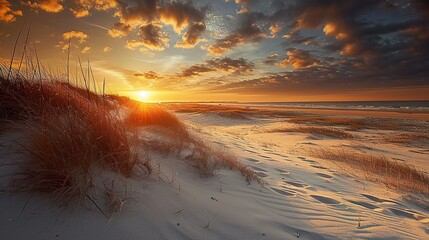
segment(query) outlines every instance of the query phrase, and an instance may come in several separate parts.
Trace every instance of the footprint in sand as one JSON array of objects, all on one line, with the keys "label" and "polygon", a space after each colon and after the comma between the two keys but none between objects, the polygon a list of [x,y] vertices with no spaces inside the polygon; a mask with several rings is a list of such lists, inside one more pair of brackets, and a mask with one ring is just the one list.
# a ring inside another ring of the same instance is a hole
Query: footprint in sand
[{"label": "footprint in sand", "polygon": [[303,159],[303,161],[311,163],[315,164],[313,163],[317,163],[317,161],[307,159]]},{"label": "footprint in sand", "polygon": [[402,206],[404,205],[398,202],[392,201],[394,200],[382,199],[371,195],[365,194],[360,194],[363,196],[375,202],[381,203],[385,202],[394,203],[399,205],[403,205]]},{"label": "footprint in sand", "polygon": [[411,219],[418,220],[418,217],[414,214],[407,211],[394,208],[389,208],[390,211],[397,216]]},{"label": "footprint in sand", "polygon": [[326,170],[327,168],[322,166],[314,165],[310,165],[311,167],[319,169],[323,169]]},{"label": "footprint in sand", "polygon": [[262,178],[264,178],[268,176],[269,175],[263,172],[255,172],[256,175]]},{"label": "footprint in sand", "polygon": [[420,150],[408,150],[411,152],[420,154],[429,155],[429,154],[428,150],[424,150],[418,151]]},{"label": "footprint in sand", "polygon": [[245,149],[246,152],[257,154],[258,153],[252,150]]},{"label": "footprint in sand", "polygon": [[283,181],[286,183],[295,187],[300,188],[304,188],[308,186],[308,185],[295,182],[291,181]]},{"label": "footprint in sand", "polygon": [[265,169],[254,166],[249,166],[254,170],[255,170],[256,175],[259,175],[257,176],[264,178],[262,177],[266,177],[268,176],[267,171],[266,169],[265,171]]},{"label": "footprint in sand", "polygon": [[255,162],[253,163],[258,163],[261,161],[251,158],[245,158],[246,161]]},{"label": "footprint in sand", "polygon": [[280,174],[284,175],[288,175],[289,173],[290,172],[277,168],[274,170],[278,170],[276,171],[280,172]]},{"label": "footprint in sand", "polygon": [[325,203],[323,204],[333,205],[337,205],[341,203],[341,202],[338,201],[334,199],[328,197],[317,195],[309,195],[320,202]]},{"label": "footprint in sand", "polygon": [[269,161],[277,161],[268,156],[263,155],[259,155],[259,157],[263,158]]},{"label": "footprint in sand", "polygon": [[321,173],[315,173],[318,175],[323,178],[327,179],[331,179],[334,177],[332,176],[327,174]]},{"label": "footprint in sand", "polygon": [[265,169],[254,166],[249,166],[256,171],[265,172],[267,172],[267,170],[265,170]]},{"label": "footprint in sand", "polygon": [[274,152],[273,152],[270,154],[277,156],[285,158],[288,158],[288,156]]},{"label": "footprint in sand", "polygon": [[364,207],[368,209],[375,210],[375,209],[379,209],[379,207],[370,203],[362,201],[347,200],[348,202]]},{"label": "footprint in sand", "polygon": [[429,223],[429,218],[426,218],[416,212],[410,210],[406,210],[394,208],[389,208],[390,211],[397,216],[410,219],[416,220],[423,223]]},{"label": "footprint in sand", "polygon": [[296,194],[296,193],[292,191],[282,190],[284,189],[279,189],[274,187],[270,187],[270,189],[274,191],[275,193],[285,196],[295,196]]}]

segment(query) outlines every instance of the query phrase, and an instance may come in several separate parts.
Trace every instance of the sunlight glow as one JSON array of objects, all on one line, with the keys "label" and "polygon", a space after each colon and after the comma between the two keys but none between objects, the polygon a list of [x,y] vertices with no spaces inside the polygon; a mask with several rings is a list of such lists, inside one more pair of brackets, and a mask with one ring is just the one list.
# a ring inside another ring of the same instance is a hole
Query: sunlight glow
[{"label": "sunlight glow", "polygon": [[149,98],[151,94],[149,93],[151,92],[145,91],[140,91],[138,92],[138,96],[141,102],[142,101],[147,101]]}]

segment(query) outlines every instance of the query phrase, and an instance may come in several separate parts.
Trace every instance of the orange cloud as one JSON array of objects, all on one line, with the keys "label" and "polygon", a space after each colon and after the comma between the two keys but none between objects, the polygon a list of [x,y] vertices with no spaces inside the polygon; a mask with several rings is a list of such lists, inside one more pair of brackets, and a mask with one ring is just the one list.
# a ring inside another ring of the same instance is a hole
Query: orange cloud
[{"label": "orange cloud", "polygon": [[18,10],[13,10],[9,7],[11,7],[11,5],[8,0],[0,0],[0,21],[7,22],[12,22],[16,20],[16,16],[23,16],[22,11]]},{"label": "orange cloud", "polygon": [[94,9],[98,11],[105,11],[109,9],[115,8],[117,5],[117,1],[115,0],[73,0],[76,6],[72,8],[70,8],[70,10],[74,15],[75,17],[79,18],[84,17],[90,15],[90,10]]},{"label": "orange cloud", "polygon": [[148,24],[146,25],[141,27],[139,32],[138,34],[141,38],[142,39],[128,41],[130,49],[134,49],[138,47],[143,47],[148,49],[151,50],[161,51],[168,47],[168,42],[169,40],[166,33],[162,32],[162,27],[159,25],[152,24]]},{"label": "orange cloud", "polygon": [[236,4],[243,5],[248,5],[250,2],[250,0],[235,0]]},{"label": "orange cloud", "polygon": [[282,67],[286,67],[287,65],[291,65],[294,69],[307,68],[307,67],[316,66],[321,64],[321,62],[306,51],[300,49],[297,49],[293,50],[287,51],[287,56],[289,57],[285,59],[278,64],[278,65]]},{"label": "orange cloud", "polygon": [[113,29],[109,30],[108,34],[113,37],[121,37],[129,35],[134,29],[139,28],[138,34],[142,39],[128,41],[126,47],[130,49],[138,49],[142,50],[147,49],[161,51],[168,47],[168,35],[160,30],[165,25],[172,25],[176,33],[180,34],[186,28],[186,32],[181,36],[182,40],[173,45],[179,48],[191,48],[198,44],[201,40],[202,35],[206,29],[205,20],[205,8],[198,9],[194,7],[192,1],[181,2],[173,1],[167,3],[159,1],[149,0],[142,0],[130,5],[125,2],[118,2],[115,14],[120,19],[115,25]]},{"label": "orange cloud", "polygon": [[153,71],[149,71],[149,72],[142,73],[138,73],[132,74],[136,77],[139,77],[150,80],[159,79],[162,77],[157,74],[157,73]]},{"label": "orange cloud", "polygon": [[74,38],[78,39],[79,43],[84,43],[88,39],[88,35],[80,31],[71,31],[63,33],[63,36],[64,40],[68,40]]},{"label": "orange cloud", "polygon": [[127,24],[123,24],[123,23],[118,22],[114,24],[114,28],[109,30],[108,29],[108,33],[111,37],[116,38],[120,38],[128,35],[131,31],[131,26]]},{"label": "orange cloud", "polygon": [[35,1],[27,1],[25,4],[30,7],[35,9],[39,9],[43,10],[47,12],[56,13],[62,11],[64,8],[62,4],[63,0],[37,0]]},{"label": "orange cloud", "polygon": [[201,22],[197,23],[196,23],[189,27],[188,31],[182,36],[182,41],[175,44],[177,45],[174,46],[181,48],[192,48],[200,42],[200,36],[202,35],[206,28],[205,24]]},{"label": "orange cloud", "polygon": [[91,47],[85,46],[82,50],[81,52],[84,54],[88,53],[91,49]]}]

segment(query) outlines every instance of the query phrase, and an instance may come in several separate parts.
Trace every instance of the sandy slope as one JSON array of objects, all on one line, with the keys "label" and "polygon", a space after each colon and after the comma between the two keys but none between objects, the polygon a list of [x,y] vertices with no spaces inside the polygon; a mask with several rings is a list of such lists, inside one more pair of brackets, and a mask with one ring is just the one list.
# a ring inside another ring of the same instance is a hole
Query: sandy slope
[{"label": "sandy slope", "polygon": [[[110,221],[94,209],[76,208],[61,209],[42,196],[0,194],[0,239],[297,239],[302,239],[429,239],[429,211],[403,199],[400,195],[382,186],[346,176],[337,169],[321,160],[309,157],[305,154],[308,147],[344,145],[343,141],[310,139],[304,134],[263,133],[262,129],[277,124],[277,119],[235,120],[209,114],[180,114],[181,118],[200,132],[203,138],[230,149],[267,181],[264,186],[254,183],[247,185],[243,177],[228,170],[220,170],[214,178],[201,178],[197,172],[176,156],[167,157],[152,153],[152,159],[160,162],[162,180],[150,178],[128,180],[127,185],[133,199],[128,199],[121,212]],[[416,164],[427,169],[428,155],[412,152],[407,149],[393,150],[388,144],[373,148],[393,155],[402,154],[401,158],[411,161],[417,155],[419,160]],[[0,137],[1,159],[20,158],[6,142],[13,135],[9,134]]]}]

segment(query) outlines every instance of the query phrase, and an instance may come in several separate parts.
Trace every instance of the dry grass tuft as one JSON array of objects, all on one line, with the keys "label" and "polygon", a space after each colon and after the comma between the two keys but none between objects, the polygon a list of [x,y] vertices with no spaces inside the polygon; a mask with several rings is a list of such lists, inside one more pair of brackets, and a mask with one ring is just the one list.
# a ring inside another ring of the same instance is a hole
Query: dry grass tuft
[{"label": "dry grass tuft", "polygon": [[383,156],[370,154],[354,151],[348,151],[341,149],[320,149],[312,151],[311,154],[316,157],[335,161],[351,168],[353,172],[364,177],[369,180],[382,183],[391,188],[399,190],[427,194],[429,193],[429,177],[424,173],[415,169],[416,168],[403,162],[392,161]]},{"label": "dry grass tuft", "polygon": [[338,118],[340,117],[318,116],[302,116],[298,117],[289,118],[288,122],[298,124],[306,124],[324,126],[338,126],[345,127],[345,130],[351,131],[355,131],[363,129],[390,130],[400,130],[409,131],[420,132],[422,128],[427,128],[428,124],[424,122],[401,119],[377,118],[358,118],[346,117]]},{"label": "dry grass tuft", "polygon": [[206,145],[200,140],[194,140],[194,147],[192,153],[186,157],[186,160],[191,161],[194,167],[198,169],[203,176],[212,176],[216,174],[216,170],[221,167],[228,168],[234,171],[240,172],[246,179],[247,182],[256,181],[259,183],[262,183],[262,179],[250,168],[246,165],[240,162],[235,155],[223,149],[218,148]]},{"label": "dry grass tuft", "polygon": [[139,152],[132,149],[126,131],[118,117],[112,113],[112,106],[106,105],[104,99],[96,94],[63,83],[53,82],[35,82],[22,79],[15,79],[8,81],[0,78],[0,118],[9,121],[14,121],[27,136],[28,143],[23,144],[23,149],[28,153],[29,159],[25,161],[11,185],[11,191],[24,192],[40,192],[49,194],[53,199],[67,202],[77,199],[83,200],[88,198],[92,202],[96,204],[88,194],[94,187],[94,168],[107,168],[116,173],[128,177],[135,175],[150,174],[152,170],[148,157],[141,157]]},{"label": "dry grass tuft", "polygon": [[302,127],[298,126],[300,127],[290,127],[278,128],[270,130],[268,131],[271,132],[293,132],[308,133],[314,135],[321,135],[329,137],[343,139],[347,139],[354,138],[355,136],[343,130],[339,129],[330,128],[322,127]]},{"label": "dry grass tuft", "polygon": [[136,127],[153,126],[160,126],[167,129],[171,129],[177,131],[186,131],[185,125],[181,123],[177,117],[173,114],[164,109],[160,106],[154,106],[147,104],[142,104],[138,107],[133,109],[127,117],[125,121],[128,125]]},{"label": "dry grass tuft", "polygon": [[297,124],[310,124],[326,126],[342,126],[346,127],[347,130],[354,131],[364,128],[365,128],[365,124],[363,120],[359,118],[342,118],[324,117],[305,116],[301,117],[296,117],[289,119],[289,122]]},{"label": "dry grass tuft", "polygon": [[172,110],[178,113],[213,113],[224,117],[241,120],[247,120],[251,117],[256,116],[267,116],[274,117],[272,116],[283,117],[287,117],[301,115],[300,113],[278,109],[267,109],[253,108],[245,106],[232,106],[217,104],[205,104],[183,103],[178,104],[171,104],[167,107]]},{"label": "dry grass tuft", "polygon": [[406,144],[411,144],[422,145],[429,144],[429,135],[425,134],[421,134],[415,133],[416,134],[410,133],[404,133],[402,134],[392,135],[386,138],[385,137],[385,141],[389,143]]}]

